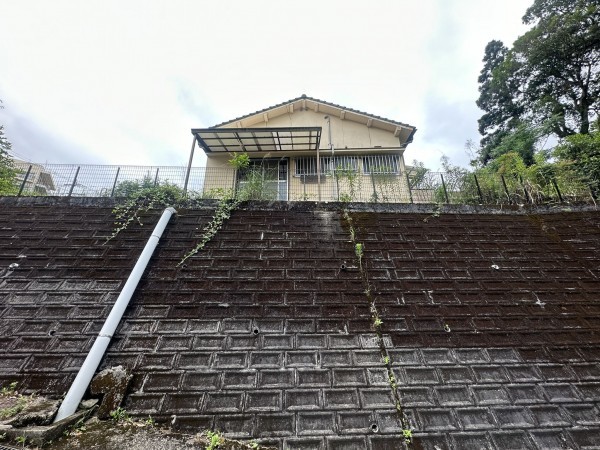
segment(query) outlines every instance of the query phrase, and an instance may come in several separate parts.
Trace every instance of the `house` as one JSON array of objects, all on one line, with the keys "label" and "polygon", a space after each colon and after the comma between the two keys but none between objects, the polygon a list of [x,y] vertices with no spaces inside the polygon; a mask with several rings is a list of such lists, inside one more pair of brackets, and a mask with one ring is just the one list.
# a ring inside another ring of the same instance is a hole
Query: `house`
[{"label": "house", "polygon": [[[355,201],[374,201],[395,202],[408,200],[407,173],[403,157],[404,151],[413,138],[417,128],[407,124],[302,95],[302,96],[205,129],[192,129],[194,139],[208,156],[204,187],[205,194],[218,189],[235,188],[254,183],[253,190],[260,193],[262,199],[280,200]],[[250,168],[236,172],[228,162],[236,152],[250,155]]]}]

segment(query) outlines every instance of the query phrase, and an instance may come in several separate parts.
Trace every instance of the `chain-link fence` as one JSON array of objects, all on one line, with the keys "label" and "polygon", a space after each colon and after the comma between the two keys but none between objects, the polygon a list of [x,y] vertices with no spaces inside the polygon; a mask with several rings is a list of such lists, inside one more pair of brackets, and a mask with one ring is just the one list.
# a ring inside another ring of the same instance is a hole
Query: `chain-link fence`
[{"label": "chain-link fence", "polygon": [[246,169],[193,167],[188,174],[185,166],[125,166],[69,165],[18,163],[14,186],[10,194],[24,196],[129,197],[141,189],[168,185],[177,187],[191,197],[210,198],[222,198],[226,193],[243,190],[247,199],[293,201],[326,201],[392,203],[508,204],[539,204],[594,201],[597,193],[570,168],[540,171],[527,175],[503,175],[463,171],[445,172],[415,171],[403,172],[394,166],[386,166],[387,170],[367,170],[350,163],[322,169],[320,174],[310,170],[288,171],[287,165],[269,164],[255,165]]}]

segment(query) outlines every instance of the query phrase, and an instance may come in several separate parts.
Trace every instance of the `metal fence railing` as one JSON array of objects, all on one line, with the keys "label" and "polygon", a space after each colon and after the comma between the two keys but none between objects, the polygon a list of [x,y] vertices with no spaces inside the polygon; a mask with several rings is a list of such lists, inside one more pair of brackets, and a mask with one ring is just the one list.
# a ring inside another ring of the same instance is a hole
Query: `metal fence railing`
[{"label": "metal fence railing", "polygon": [[324,171],[319,175],[309,171],[289,171],[277,165],[258,165],[239,172],[232,168],[192,167],[186,182],[187,168],[182,166],[131,166],[69,165],[17,163],[17,172],[12,189],[3,191],[0,195],[96,197],[127,197],[144,188],[169,185],[176,187],[190,197],[209,198],[220,198],[227,192],[244,190],[245,198],[261,200],[370,202],[391,203],[507,204],[539,204],[594,201],[599,187],[579,177],[575,171],[565,168],[544,173],[538,172],[525,175],[502,175],[468,171],[434,172],[424,170],[404,172],[393,166],[388,170],[364,170],[364,166],[349,164]]}]

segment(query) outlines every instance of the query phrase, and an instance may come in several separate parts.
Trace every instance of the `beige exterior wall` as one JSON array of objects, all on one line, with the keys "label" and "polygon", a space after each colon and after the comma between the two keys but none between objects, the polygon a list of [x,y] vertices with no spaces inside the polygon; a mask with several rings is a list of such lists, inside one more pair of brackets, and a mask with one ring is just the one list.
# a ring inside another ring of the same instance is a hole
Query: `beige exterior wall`
[{"label": "beige exterior wall", "polygon": [[[320,190],[317,176],[308,176],[296,175],[296,157],[288,158],[287,200],[294,201],[333,201],[344,200],[366,202],[370,201],[389,202],[406,202],[410,201],[404,168],[400,157],[399,174],[367,174],[363,172],[362,162],[358,164],[358,172],[350,176],[326,174],[321,174]],[[213,193],[215,189],[229,189],[235,187],[235,172],[227,162],[230,155],[219,155],[209,159],[213,164],[207,166],[204,190],[205,195]]]},{"label": "beige exterior wall", "polygon": [[367,174],[363,172],[362,164],[359,164],[358,172],[349,176],[343,174],[341,175],[329,174],[321,176],[320,191],[320,200],[319,196],[319,184],[316,176],[296,176],[296,159],[291,159],[289,169],[289,193],[288,197],[290,201],[346,201],[369,202],[373,201],[384,202],[406,202],[410,201],[405,175],[402,170],[397,174]]},{"label": "beige exterior wall", "polygon": [[[377,147],[386,148],[400,148],[400,139],[390,132],[355,122],[341,119],[338,117],[330,115],[332,138],[335,149],[369,149]],[[325,120],[325,114],[308,110],[284,114],[268,120],[267,122],[263,121],[255,124],[251,128],[290,127],[296,127],[319,126],[323,128],[320,147],[322,149],[329,149],[327,120]]]}]

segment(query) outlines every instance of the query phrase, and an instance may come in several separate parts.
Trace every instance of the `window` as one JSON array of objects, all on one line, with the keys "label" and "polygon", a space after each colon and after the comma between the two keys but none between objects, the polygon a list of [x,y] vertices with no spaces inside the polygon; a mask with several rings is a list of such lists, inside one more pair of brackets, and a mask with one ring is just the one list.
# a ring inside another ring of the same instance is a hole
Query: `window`
[{"label": "window", "polygon": [[[327,156],[322,156],[320,159],[320,167],[321,175],[327,175],[336,170],[340,170],[358,172],[358,163],[359,157],[353,156],[337,156],[333,157]],[[295,176],[317,176],[317,161],[316,157],[300,157],[295,159]]]},{"label": "window", "polygon": [[[295,169],[294,176],[317,176],[317,161],[316,157],[300,157],[295,159]],[[320,166],[321,175],[325,175],[326,171],[326,165],[322,156],[321,158],[321,168]]]},{"label": "window", "polygon": [[354,172],[358,172],[358,166],[359,157],[353,156],[335,156],[332,166],[332,169],[337,171]]},{"label": "window", "polygon": [[367,156],[363,156],[363,172],[366,174],[397,174],[399,171],[399,159],[397,155],[369,155]]},{"label": "window", "polygon": [[238,184],[238,189],[244,189],[249,198],[255,200],[287,200],[287,186],[288,160],[283,159],[265,159],[251,160],[248,168],[237,171]]}]

